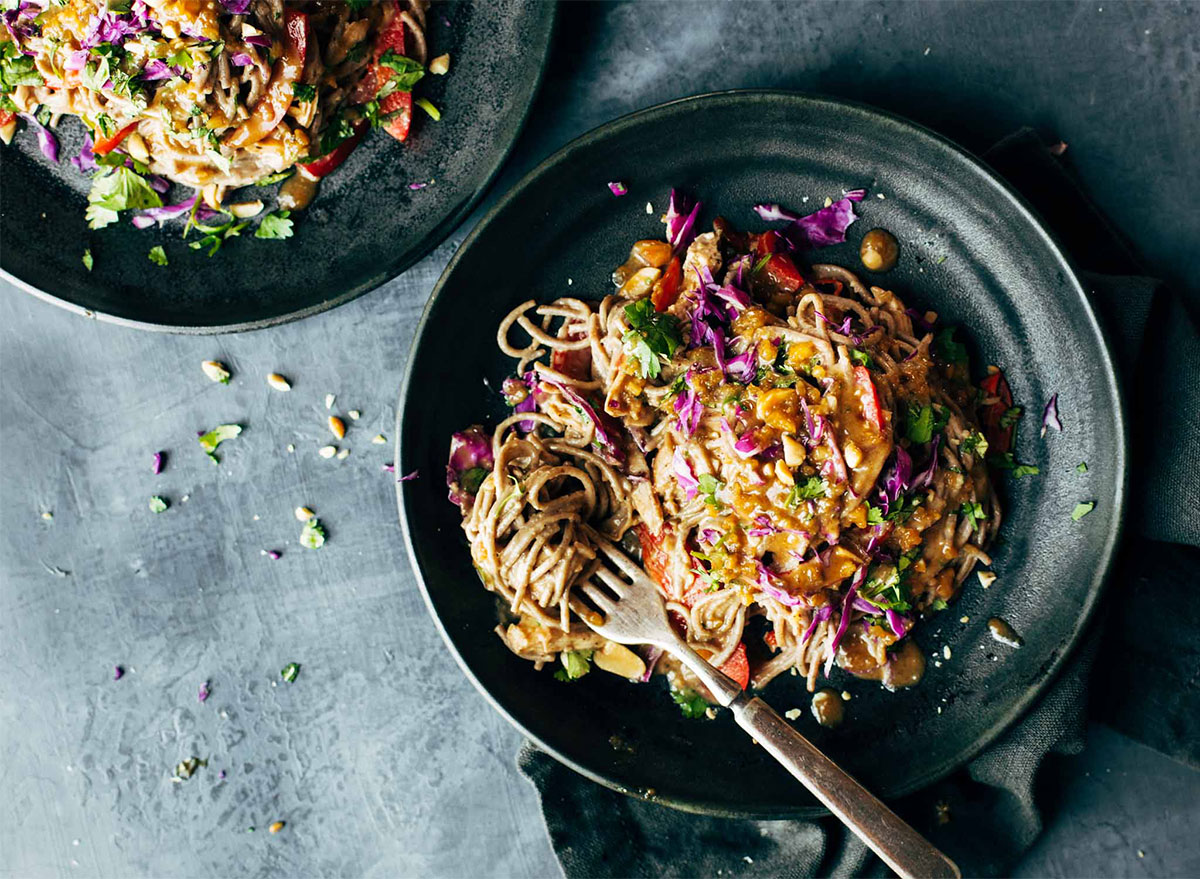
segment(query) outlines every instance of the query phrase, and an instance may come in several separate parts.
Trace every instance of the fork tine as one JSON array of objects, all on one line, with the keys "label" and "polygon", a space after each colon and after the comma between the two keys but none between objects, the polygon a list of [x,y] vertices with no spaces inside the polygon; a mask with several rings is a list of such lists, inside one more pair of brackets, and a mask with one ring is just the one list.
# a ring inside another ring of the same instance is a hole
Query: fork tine
[{"label": "fork tine", "polygon": [[611,597],[598,587],[591,583],[585,583],[582,587],[583,591],[598,608],[606,613],[612,613],[616,606],[616,602]]},{"label": "fork tine", "polygon": [[598,535],[593,535],[593,541],[598,549],[612,562],[623,571],[626,575],[635,580],[646,575],[643,569],[611,543]]},{"label": "fork tine", "polygon": [[628,594],[629,584],[624,581],[611,571],[603,567],[599,567],[593,575],[601,579],[619,598],[623,598]]}]

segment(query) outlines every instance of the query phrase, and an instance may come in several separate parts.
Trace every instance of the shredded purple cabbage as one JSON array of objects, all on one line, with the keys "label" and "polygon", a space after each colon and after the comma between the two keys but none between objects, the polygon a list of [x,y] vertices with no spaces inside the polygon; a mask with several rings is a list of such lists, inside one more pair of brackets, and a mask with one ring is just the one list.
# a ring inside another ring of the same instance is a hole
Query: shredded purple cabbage
[{"label": "shredded purple cabbage", "polygon": [[853,210],[853,203],[862,200],[866,190],[856,190],[846,193],[843,198],[811,214],[799,218],[784,230],[783,234],[794,247],[817,248],[841,243],[846,240],[846,231],[857,218]]},{"label": "shredded purple cabbage", "polygon": [[909,631],[911,620],[892,609],[886,609],[885,616],[890,627],[898,639],[903,639]]},{"label": "shredded purple cabbage", "polygon": [[245,15],[250,7],[250,0],[221,0],[221,4],[227,13],[233,15]]},{"label": "shredded purple cabbage", "polygon": [[886,515],[891,509],[893,504],[898,503],[902,495],[910,489],[912,480],[912,458],[903,447],[896,445],[890,466],[886,472],[883,481],[883,486],[880,490],[881,508]]},{"label": "shredded purple cabbage", "polygon": [[771,583],[771,573],[761,561],[756,561],[758,576],[755,583],[756,588],[763,593],[790,607],[801,607],[808,605],[803,598],[792,595],[785,590]]},{"label": "shredded purple cabbage", "polygon": [[243,42],[248,45],[251,45],[263,48],[270,48],[272,44],[271,38],[264,34],[257,34],[244,37]]},{"label": "shredded purple cabbage", "polygon": [[246,67],[254,64],[254,60],[252,56],[247,53],[237,53],[230,56],[230,61],[234,66],[241,67]]},{"label": "shredded purple cabbage", "polygon": [[678,416],[678,428],[685,438],[690,438],[697,428],[704,409],[691,380],[690,370],[685,379],[686,392],[675,396],[674,409]]},{"label": "shredded purple cabbage", "polygon": [[1057,401],[1058,395],[1056,392],[1049,400],[1044,408],[1042,420],[1041,436],[1045,436],[1048,427],[1052,427],[1061,432],[1063,428],[1059,415]]},{"label": "shredded purple cabbage", "polygon": [[85,133],[84,139],[78,156],[70,158],[70,162],[82,173],[92,172],[98,169],[93,150],[93,142],[89,133]]},{"label": "shredded purple cabbage", "polygon": [[449,491],[448,499],[459,506],[464,512],[469,509],[475,495],[462,486],[460,480],[463,474],[470,470],[477,468],[491,469],[494,464],[490,440],[479,427],[472,427],[464,431],[452,434],[448,463],[446,469],[446,478]]},{"label": "shredded purple cabbage", "polygon": [[865,578],[866,574],[866,565],[858,569],[844,598],[841,613],[841,618],[830,648],[829,655],[824,666],[824,673],[827,678],[835,660],[837,650],[849,624],[850,614],[859,587]]},{"label": "shredded purple cabbage", "polygon": [[941,439],[941,434],[936,434],[930,444],[929,455],[925,468],[913,477],[911,483],[911,488],[926,488],[930,486],[939,463],[939,450]]},{"label": "shredded purple cabbage", "polygon": [[924,314],[910,307],[905,309],[905,314],[909,316],[914,327],[919,330],[923,334],[927,334],[933,331],[933,326],[924,319]]},{"label": "shredded purple cabbage", "polygon": [[650,679],[659,660],[663,654],[662,648],[650,645],[641,645],[637,651],[641,655],[647,669],[638,681],[647,683]]},{"label": "shredded purple cabbage", "polygon": [[757,370],[756,361],[756,348],[751,348],[742,354],[727,358],[725,365],[725,372],[728,377],[742,384],[748,384],[754,379]]},{"label": "shredded purple cabbage", "polygon": [[57,163],[59,159],[58,150],[58,142],[54,135],[31,114],[21,113],[20,116],[36,129],[39,147],[44,156],[52,162]]},{"label": "shredded purple cabbage", "polygon": [[620,197],[625,195],[628,193],[628,189],[624,183],[619,181],[614,181],[607,184],[610,191],[614,196]]},{"label": "shredded purple cabbage", "polygon": [[405,482],[415,480],[419,478],[419,471],[415,470],[405,475],[400,477],[395,481],[400,482]]},{"label": "shredded purple cabbage", "polygon": [[185,201],[177,204],[142,210],[133,216],[132,222],[135,227],[143,229],[156,222],[160,224],[166,221],[183,215],[191,211],[198,198],[198,194]]},{"label": "shredded purple cabbage", "polygon": [[113,669],[113,680],[116,681],[120,680],[123,676],[125,672],[123,667],[119,665],[115,665]]},{"label": "shredded purple cabbage", "polygon": [[152,469],[153,475],[158,475],[162,472],[164,463],[165,456],[164,453],[160,451],[155,453],[153,457]]},{"label": "shredded purple cabbage", "polygon": [[802,636],[801,641],[801,645],[806,644],[812,637],[816,629],[820,622],[827,621],[832,615],[832,605],[824,605],[813,614],[809,625]]},{"label": "shredded purple cabbage", "polygon": [[756,204],[753,209],[761,219],[767,222],[787,221],[791,223],[800,219],[800,215],[788,211],[777,204]]},{"label": "shredded purple cabbage", "polygon": [[699,483],[681,448],[676,447],[672,461],[674,471],[679,482],[689,500],[698,495]]},{"label": "shredded purple cabbage", "polygon": [[576,406],[580,408],[593,424],[596,437],[606,451],[609,458],[615,463],[623,463],[626,457],[625,453],[616,442],[612,432],[615,428],[596,411],[592,405],[570,385],[561,382],[546,375],[542,375],[541,380],[555,387]]},{"label": "shredded purple cabbage", "polygon": [[408,184],[408,189],[415,191],[423,190],[423,189],[428,187],[429,184],[424,182],[416,182]]}]

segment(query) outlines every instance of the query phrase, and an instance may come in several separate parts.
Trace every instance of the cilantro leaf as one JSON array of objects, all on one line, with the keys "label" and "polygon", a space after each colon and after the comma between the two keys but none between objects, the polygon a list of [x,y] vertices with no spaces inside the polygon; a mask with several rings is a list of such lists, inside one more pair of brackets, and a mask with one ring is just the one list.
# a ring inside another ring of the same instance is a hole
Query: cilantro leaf
[{"label": "cilantro leaf", "polygon": [[293,236],[293,222],[290,218],[290,210],[281,210],[268,214],[263,217],[255,231],[255,238],[262,239],[286,239]]},{"label": "cilantro leaf", "polygon": [[684,716],[690,719],[695,719],[704,717],[710,705],[697,691],[690,690],[671,690],[671,697],[678,706]]},{"label": "cilantro leaf", "polygon": [[988,464],[997,469],[1011,471],[1014,477],[1019,478],[1028,475],[1036,475],[1040,473],[1038,466],[1017,462],[1012,452],[1005,452],[992,454],[987,457]]},{"label": "cilantro leaf", "polygon": [[393,72],[388,81],[377,95],[375,99],[380,99],[394,91],[410,92],[415,85],[425,74],[425,68],[418,62],[390,49],[383,53],[379,60],[380,66],[390,68]]},{"label": "cilantro leaf", "polygon": [[43,78],[36,68],[34,58],[23,54],[14,41],[6,40],[0,43],[0,92],[9,93],[19,86],[39,86],[44,84]]},{"label": "cilantro leaf", "polygon": [[161,197],[145,179],[129,168],[118,166],[110,173],[94,177],[88,197],[88,207],[85,215],[90,229],[98,229],[118,221],[118,211],[162,207]]},{"label": "cilantro leaf", "polygon": [[890,565],[879,565],[858,591],[865,600],[883,610],[890,609],[898,611],[908,611],[911,606],[907,587],[898,567]]},{"label": "cilantro leaf", "polygon": [[1083,473],[1088,472],[1088,466],[1086,462],[1081,461],[1076,467],[1076,472]]},{"label": "cilantro leaf", "polygon": [[1000,427],[1004,428],[1008,428],[1016,424],[1019,420],[1023,412],[1022,406],[1013,406],[1005,411],[1000,417],[999,422]]},{"label": "cilantro leaf", "polygon": [[941,611],[946,609],[948,605],[944,598],[940,598],[935,599],[932,605],[932,609],[935,611]]},{"label": "cilantro leaf", "polygon": [[219,459],[214,455],[217,448],[223,441],[239,436],[242,431],[242,426],[235,424],[222,424],[199,436],[198,440],[203,450],[212,460],[214,464],[219,463]]},{"label": "cilantro leaf", "polygon": [[1090,502],[1081,502],[1077,503],[1071,515],[1072,521],[1078,521],[1094,510],[1096,503]]},{"label": "cilantro leaf", "polygon": [[946,362],[954,364],[966,364],[969,359],[964,345],[954,340],[955,327],[946,327],[939,332],[935,338],[933,345],[934,353]]},{"label": "cilantro leaf", "polygon": [[710,474],[703,474],[698,477],[699,493],[705,496],[705,503],[710,505],[717,509],[721,509],[722,505],[721,501],[717,496],[717,492],[722,488],[724,484]]},{"label": "cilantro leaf", "polygon": [[311,84],[293,83],[292,88],[293,97],[296,101],[303,102],[308,102],[315,99],[317,92],[316,86]]},{"label": "cilantro leaf", "polygon": [[326,540],[326,534],[323,526],[317,518],[311,518],[304,523],[299,539],[300,545],[306,548],[313,549],[321,548]]},{"label": "cilantro leaf", "polygon": [[281,676],[284,681],[290,683],[295,681],[300,671],[300,664],[293,662],[289,662],[281,671]]},{"label": "cilantro leaf", "polygon": [[904,424],[906,437],[912,442],[922,444],[929,442],[935,434],[940,433],[949,421],[949,411],[944,407],[933,405],[919,405],[913,402],[909,402],[905,411]]},{"label": "cilantro leaf", "polygon": [[640,367],[639,371],[642,378],[656,378],[661,372],[660,358],[670,359],[683,343],[677,320],[674,316],[656,311],[650,298],[645,298],[625,306],[624,312],[630,328],[625,334],[623,340],[627,354],[637,359]]},{"label": "cilantro leaf", "polygon": [[93,256],[89,248],[85,248],[81,260],[87,271],[91,272],[93,268],[94,262]]},{"label": "cilantro leaf", "polygon": [[594,652],[593,650],[585,650],[581,651],[564,651],[560,653],[559,658],[563,668],[556,671],[555,678],[562,681],[569,681],[578,679],[590,671],[590,660]]},{"label": "cilantro leaf", "polygon": [[970,520],[972,528],[977,530],[979,522],[985,521],[987,517],[980,503],[967,501],[962,504],[959,511],[960,515]]},{"label": "cilantro leaf", "polygon": [[866,367],[873,367],[873,360],[869,353],[853,347],[850,351],[850,358],[853,363]]},{"label": "cilantro leaf", "polygon": [[958,450],[960,454],[970,454],[976,457],[982,457],[986,455],[988,448],[988,442],[983,433],[975,432],[967,435],[961,440]]},{"label": "cilantro leaf", "polygon": [[157,265],[164,267],[169,265],[169,261],[164,249],[161,245],[156,245],[148,252],[148,259]]},{"label": "cilantro leaf", "polygon": [[459,478],[459,486],[472,495],[476,495],[482,483],[490,473],[490,469],[481,466],[468,469],[463,472]]},{"label": "cilantro leaf", "polygon": [[827,485],[825,480],[818,476],[811,476],[803,483],[794,483],[789,491],[786,501],[788,507],[793,509],[799,506],[800,502],[815,499],[826,496],[827,492]]}]

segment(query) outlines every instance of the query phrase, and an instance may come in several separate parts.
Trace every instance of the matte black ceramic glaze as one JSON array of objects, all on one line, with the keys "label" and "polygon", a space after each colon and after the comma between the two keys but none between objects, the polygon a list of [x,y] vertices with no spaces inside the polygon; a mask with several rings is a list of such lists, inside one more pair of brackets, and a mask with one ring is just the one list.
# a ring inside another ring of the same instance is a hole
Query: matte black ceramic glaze
[{"label": "matte black ceramic glaze", "polygon": [[[373,132],[323,184],[313,205],[295,218],[295,236],[286,242],[233,238],[211,259],[186,247],[178,220],[161,229],[138,231],[127,219],[101,230],[88,230],[84,217],[89,181],[68,162],[82,143],[83,126],[74,119],[60,125],[60,163],[55,167],[39,153],[32,131],[20,134],[12,146],[0,149],[0,265],[8,278],[38,296],[77,311],[144,328],[188,332],[220,332],[254,329],[318,313],[368,292],[412,265],[442,240],[478,201],[506,158],[524,124],[550,51],[555,4],[494,0],[488,3],[438,2],[428,18],[431,55],[451,53],[449,75],[425,77],[419,90],[443,111],[439,123],[415,109],[412,136],[402,145],[381,132]],[[163,244],[171,263],[163,269],[147,261],[148,250]],[[94,254],[94,269],[89,273],[80,262],[85,246]],[[414,182],[430,183],[422,190],[408,188]],[[178,187],[171,200],[187,197]],[[263,194],[270,204],[274,187]]]},{"label": "matte black ceramic glaze", "polygon": [[[1119,392],[1108,351],[1084,292],[1065,258],[1025,207],[976,160],[927,130],[866,107],[786,93],[742,92],[702,96],[646,110],[605,125],[552,156],[503,199],[468,238],[436,287],[417,333],[401,398],[397,471],[419,470],[420,478],[398,486],[405,536],[430,608],[465,671],[501,712],[558,758],[601,783],[687,809],[734,815],[801,815],[815,810],[811,797],[735,726],[727,711],[711,722],[684,719],[668,697],[662,679],[636,686],[598,671],[568,685],[510,654],[494,634],[496,606],[473,572],[456,508],[446,501],[443,475],[450,432],[483,421],[493,424],[506,411],[495,390],[512,367],[492,342],[497,324],[510,308],[529,297],[542,301],[565,295],[599,299],[635,239],[662,235],[660,220],[671,186],[687,189],[705,201],[705,222],[719,212],[747,228],[762,229],[750,206],[763,200],[811,210],[848,188],[868,188],[846,244],[819,251],[819,259],[858,268],[857,243],[875,225],[890,229],[902,243],[899,267],[884,276],[864,275],[897,291],[911,304],[967,328],[977,374],[989,363],[1006,367],[1016,400],[1027,408],[1017,443],[1019,459],[1039,464],[1042,475],[1003,482],[1006,521],[994,553],[997,581],[986,591],[973,576],[952,608],[920,625],[915,636],[930,660],[922,684],[893,694],[835,669],[831,685],[851,692],[844,724],[835,732],[818,727],[808,710],[810,699],[799,677],[778,678],[762,694],[777,710],[804,709],[796,725],[875,792],[890,797],[924,786],[967,761],[1018,717],[1052,678],[1085,626],[1107,572],[1122,513],[1126,450]],[[1025,640],[1018,651],[991,640],[986,621],[996,615],[1010,622]],[[1065,432],[1039,436],[1041,405],[1057,391]],[[1075,523],[1070,513],[1079,500],[1096,501],[1095,512]],[[615,199],[605,183],[625,181],[630,194]]]}]

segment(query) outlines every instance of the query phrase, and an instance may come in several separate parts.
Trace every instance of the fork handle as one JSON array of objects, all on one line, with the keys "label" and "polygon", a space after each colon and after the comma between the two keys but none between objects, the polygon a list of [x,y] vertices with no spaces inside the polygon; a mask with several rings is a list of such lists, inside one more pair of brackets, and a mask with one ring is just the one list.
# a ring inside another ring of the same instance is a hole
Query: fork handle
[{"label": "fork handle", "polygon": [[761,699],[743,696],[729,705],[739,725],[745,730],[845,824],[893,870],[903,877],[928,877],[962,879],[957,865],[952,861],[798,732]]}]

